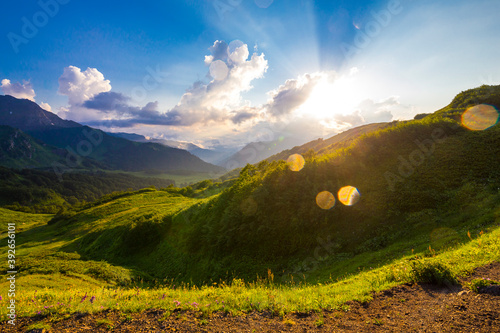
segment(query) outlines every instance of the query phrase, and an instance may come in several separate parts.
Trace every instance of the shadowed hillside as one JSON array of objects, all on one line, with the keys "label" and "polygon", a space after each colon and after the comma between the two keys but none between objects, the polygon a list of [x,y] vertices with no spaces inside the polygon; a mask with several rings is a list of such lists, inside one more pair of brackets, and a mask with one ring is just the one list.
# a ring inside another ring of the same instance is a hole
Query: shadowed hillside
[{"label": "shadowed hillside", "polygon": [[[204,281],[241,276],[251,279],[264,274],[268,268],[282,274],[310,274],[311,265],[302,263],[320,246],[326,251],[314,261],[314,276],[325,270],[334,275],[341,273],[342,258],[352,258],[360,254],[408,243],[417,236],[424,244],[437,233],[453,244],[459,241],[467,229],[479,230],[498,221],[500,177],[500,127],[493,122],[488,129],[472,130],[448,116],[443,111],[420,120],[399,123],[358,137],[350,146],[321,156],[307,155],[302,169],[295,169],[283,161],[263,162],[243,168],[238,178],[218,194],[183,204],[173,214],[152,208],[141,216],[127,217],[130,210],[168,194],[196,198],[202,193],[217,193],[216,184],[206,183],[198,189],[193,188],[141,194],[142,198],[125,203],[117,202],[112,206],[120,211],[121,227],[112,229],[107,223],[108,206],[95,206],[92,213],[86,210],[77,213],[68,220],[60,220],[55,224],[67,227],[85,225],[85,233],[68,248],[96,261],[103,259],[116,264],[137,266],[153,276],[174,276],[182,280]],[[123,253],[129,235],[153,232],[155,241],[145,238],[144,247],[139,246],[132,257]],[[345,186],[353,186],[348,199],[338,191]],[[109,239],[114,239],[115,247],[109,248]],[[101,225],[96,229],[87,229],[92,225]]]},{"label": "shadowed hillside", "polygon": [[[53,113],[43,110],[35,102],[15,98],[9,95],[0,97],[0,125],[5,125],[22,130],[27,134],[50,146],[59,148],[64,161],[55,166],[56,173],[62,173],[76,169],[96,169],[92,167],[98,165],[100,169],[132,171],[159,170],[163,172],[181,170],[195,172],[217,173],[224,172],[223,168],[207,163],[195,156],[184,150],[168,147],[155,143],[144,143],[134,142],[121,138],[111,136],[102,131],[78,124],[72,121],[63,120]],[[41,166],[54,168],[53,162],[57,161],[50,154],[41,159],[51,162]],[[2,166],[13,166],[12,163],[1,160]],[[20,166],[26,168],[33,163]]]}]

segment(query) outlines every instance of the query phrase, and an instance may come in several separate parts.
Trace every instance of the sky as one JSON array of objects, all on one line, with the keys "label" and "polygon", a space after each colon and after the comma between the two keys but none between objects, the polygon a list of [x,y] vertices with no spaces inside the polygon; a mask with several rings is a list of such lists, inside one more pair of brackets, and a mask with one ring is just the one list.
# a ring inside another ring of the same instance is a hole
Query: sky
[{"label": "sky", "polygon": [[241,146],[250,142],[294,138],[296,144],[331,135],[367,123],[412,119],[416,114],[433,112],[447,105],[458,92],[485,84],[500,84],[500,0],[455,1],[399,0],[370,1],[358,0],[270,0],[98,1],[59,0],[21,1],[5,0],[2,4],[0,35],[0,89],[2,93],[33,100],[43,108],[62,117],[111,132],[138,133],[149,137],[191,142],[206,148],[222,146]]}]

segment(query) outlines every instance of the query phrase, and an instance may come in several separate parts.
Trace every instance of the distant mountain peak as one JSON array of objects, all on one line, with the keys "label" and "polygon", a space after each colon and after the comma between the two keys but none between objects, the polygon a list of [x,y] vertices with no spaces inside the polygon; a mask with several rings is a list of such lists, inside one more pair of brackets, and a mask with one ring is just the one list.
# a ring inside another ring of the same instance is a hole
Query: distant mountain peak
[{"label": "distant mountain peak", "polygon": [[25,99],[18,99],[9,95],[0,95],[0,124],[6,125],[26,131],[33,131],[44,130],[52,128],[65,128],[80,127],[83,126],[75,122],[62,119],[53,113],[42,109],[39,105],[32,101]]},{"label": "distant mountain peak", "polygon": [[[223,168],[207,163],[185,150],[168,147],[147,140],[142,136],[134,135],[134,137],[144,138],[144,142],[135,142],[127,139],[109,135],[100,130],[91,128],[72,121],[64,120],[52,113],[44,110],[37,104],[29,100],[0,95],[0,125],[5,125],[22,131],[40,141],[40,143],[49,145],[62,150],[66,152],[66,163],[61,166],[66,170],[81,169],[97,167],[106,169],[134,171],[157,170],[163,172],[182,171],[214,173],[223,172]],[[52,166],[53,158],[44,158],[46,168]],[[27,163],[21,162],[20,167],[28,167]],[[29,147],[25,146],[24,152],[29,152]],[[5,147],[5,151],[8,152],[9,147]],[[30,141],[24,140],[26,142],[31,145]],[[101,139],[95,140],[94,136]]]}]

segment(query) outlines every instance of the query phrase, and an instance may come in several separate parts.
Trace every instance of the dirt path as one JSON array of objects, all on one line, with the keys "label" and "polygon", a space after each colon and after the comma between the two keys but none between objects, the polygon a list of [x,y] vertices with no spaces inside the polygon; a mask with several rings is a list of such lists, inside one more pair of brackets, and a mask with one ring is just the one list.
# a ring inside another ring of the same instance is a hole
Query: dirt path
[{"label": "dirt path", "polygon": [[[149,311],[133,315],[127,319],[115,312],[102,312],[94,315],[74,314],[71,318],[55,323],[51,323],[52,328],[51,332],[302,332],[500,332],[500,288],[491,288],[485,293],[475,293],[456,287],[452,288],[429,285],[404,285],[375,295],[371,302],[364,304],[353,302],[348,303],[350,310],[307,314],[291,314],[284,319],[272,316],[268,313],[252,313],[239,317],[232,317],[222,313],[216,313],[206,319],[197,318],[190,312],[176,312],[162,322],[163,311]],[[468,281],[474,278],[487,278],[500,281],[500,263],[493,263],[477,270],[463,281]],[[0,324],[0,332],[25,332],[27,326],[37,321],[33,318],[21,318],[15,331],[5,323]],[[113,326],[112,330],[102,324],[98,327],[97,322],[106,318]]]}]

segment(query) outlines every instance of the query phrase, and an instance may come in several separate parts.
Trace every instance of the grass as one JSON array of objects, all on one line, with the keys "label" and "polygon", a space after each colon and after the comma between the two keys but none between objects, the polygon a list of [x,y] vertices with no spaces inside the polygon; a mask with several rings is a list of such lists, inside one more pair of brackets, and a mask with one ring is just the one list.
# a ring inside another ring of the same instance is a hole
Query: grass
[{"label": "grass", "polygon": [[113,171],[105,171],[111,173],[122,173],[132,175],[132,176],[148,178],[152,177],[161,179],[165,179],[174,180],[178,186],[183,184],[186,186],[208,179],[220,177],[220,173],[219,175],[207,173],[200,173],[183,171],[166,173],[160,172],[153,172],[155,173],[145,171],[141,172],[135,172]]},{"label": "grass", "polygon": [[101,319],[97,319],[96,322],[97,327],[101,327],[101,326],[107,329],[108,330],[112,330],[113,328],[113,323],[112,321],[108,319],[103,318]]},{"label": "grass", "polygon": [[481,288],[493,285],[499,285],[500,283],[500,282],[495,281],[490,279],[475,279],[470,282],[466,284],[466,288],[467,287],[471,290],[477,293],[481,291],[480,290]]},{"label": "grass", "polygon": [[[2,208],[0,208],[0,225],[4,226],[8,223],[16,223],[16,230],[18,233],[44,225],[54,216],[51,214],[31,214],[27,213],[19,214],[19,212],[14,211]],[[0,237],[2,238],[7,235],[7,228],[3,227],[0,231]]]},{"label": "grass", "polygon": [[[267,279],[247,283],[236,279],[230,282],[212,285],[196,286],[185,284],[174,286],[151,288],[128,288],[115,286],[100,280],[78,276],[57,274],[53,276],[43,275],[35,275],[21,276],[17,281],[17,287],[20,292],[16,299],[19,316],[65,314],[77,312],[93,313],[107,309],[130,313],[151,309],[161,309],[172,312],[177,309],[193,311],[203,316],[216,311],[238,314],[253,311],[269,311],[277,316],[284,316],[288,313],[318,311],[323,309],[342,310],[345,302],[352,300],[363,302],[371,300],[373,291],[380,291],[408,282],[428,282],[445,283],[469,272],[476,268],[500,259],[500,228],[497,228],[451,250],[444,251],[433,256],[428,253],[419,253],[397,260],[390,264],[341,279],[322,284],[295,283],[282,285]],[[7,283],[3,281],[0,285],[3,298],[0,302],[0,315],[2,320],[6,320]]]},{"label": "grass", "polygon": [[41,330],[42,332],[47,331],[48,333],[51,329],[51,325],[47,324],[49,323],[41,322],[37,322],[27,327],[25,331],[28,332],[32,331],[33,330]]},{"label": "grass", "polygon": [[[307,271],[304,279],[297,278],[284,284],[280,282],[281,273],[267,270],[267,277],[244,281],[237,278],[222,281],[199,284],[173,279],[164,279],[152,284],[147,272],[138,268],[152,266],[149,272],[162,265],[160,259],[163,240],[156,250],[148,248],[148,244],[157,241],[153,236],[162,233],[176,238],[167,238],[170,244],[183,238],[183,228],[190,226],[189,215],[184,216],[185,210],[211,199],[195,199],[152,189],[148,189],[93,205],[59,222],[47,224],[54,215],[36,215],[0,209],[0,223],[5,226],[9,222],[15,221],[18,228],[16,239],[16,253],[20,268],[16,281],[16,303],[19,316],[48,315],[52,317],[78,312],[91,313],[109,309],[127,314],[150,309],[162,309],[171,314],[177,309],[197,312],[203,319],[216,310],[236,315],[253,311],[268,311],[283,318],[289,313],[317,311],[324,309],[346,311],[345,303],[350,300],[369,301],[373,292],[390,288],[399,284],[427,282],[445,285],[458,283],[457,277],[466,274],[475,268],[500,259],[500,228],[492,224],[486,226],[481,224],[482,216],[472,209],[465,220],[461,214],[447,216],[447,224],[428,219],[424,216],[436,216],[436,212],[416,217],[418,224],[410,224],[409,230],[389,230],[382,233],[390,245],[380,247],[371,244],[363,244],[353,253],[336,253],[321,261],[315,270]],[[127,240],[128,234],[140,235],[144,227],[147,232],[139,238],[145,243],[136,249],[131,242],[129,247],[133,250],[121,264],[119,256],[114,256]],[[0,319],[6,320],[8,282],[3,277],[0,286]],[[500,210],[495,208],[493,221],[499,222]],[[0,256],[6,256],[6,246],[0,248]],[[164,262],[172,262],[176,258],[168,257]],[[494,199],[489,208],[498,206]],[[150,283],[140,283],[143,278]],[[484,282],[477,282],[471,288]]]}]

